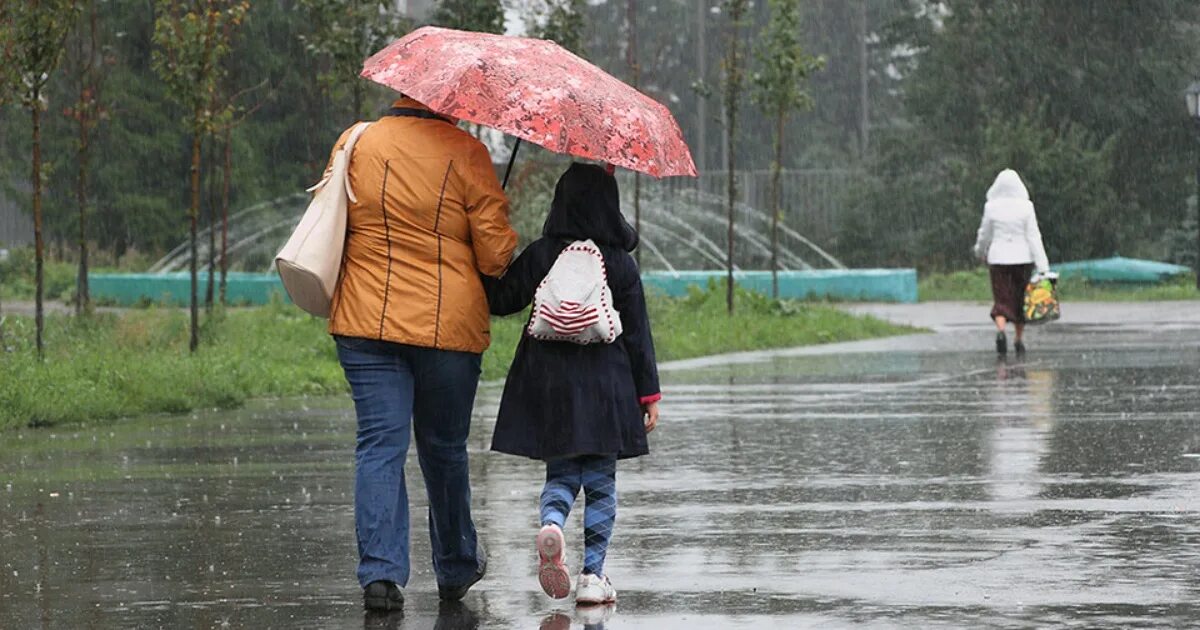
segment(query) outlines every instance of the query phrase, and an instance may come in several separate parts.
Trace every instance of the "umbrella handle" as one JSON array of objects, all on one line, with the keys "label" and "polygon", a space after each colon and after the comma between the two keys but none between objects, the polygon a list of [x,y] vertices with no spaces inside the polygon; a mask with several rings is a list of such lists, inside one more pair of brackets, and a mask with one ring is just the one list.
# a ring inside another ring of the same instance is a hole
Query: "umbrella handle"
[{"label": "umbrella handle", "polygon": [[513,146],[503,180],[502,188],[506,189],[515,161],[517,154],[522,142],[520,138],[517,138]]}]

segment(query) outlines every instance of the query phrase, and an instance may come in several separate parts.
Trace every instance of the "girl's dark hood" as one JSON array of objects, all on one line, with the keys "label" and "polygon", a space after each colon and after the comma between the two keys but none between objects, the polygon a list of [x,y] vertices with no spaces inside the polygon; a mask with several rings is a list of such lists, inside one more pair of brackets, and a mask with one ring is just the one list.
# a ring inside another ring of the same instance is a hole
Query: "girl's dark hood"
[{"label": "girl's dark hood", "polygon": [[557,183],[551,208],[543,229],[543,237],[570,240],[593,240],[596,244],[632,251],[638,246],[638,235],[625,219],[620,210],[619,192],[616,179],[600,166],[573,162]]}]

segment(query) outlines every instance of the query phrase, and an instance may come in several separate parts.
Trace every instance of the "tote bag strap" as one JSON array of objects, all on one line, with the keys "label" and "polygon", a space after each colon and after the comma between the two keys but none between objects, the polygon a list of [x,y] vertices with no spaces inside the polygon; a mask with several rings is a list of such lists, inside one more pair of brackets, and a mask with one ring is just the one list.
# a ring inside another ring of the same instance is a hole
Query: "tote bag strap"
[{"label": "tote bag strap", "polygon": [[[349,199],[352,203],[357,201],[349,183],[349,163],[354,147],[363,131],[373,123],[368,122],[363,122],[357,124],[351,132],[341,150],[344,155],[344,166],[343,183]],[[335,174],[331,171],[329,175],[325,177],[317,183],[306,189],[306,192],[312,193],[324,187]]]},{"label": "tote bag strap", "polygon": [[348,199],[351,203],[358,202],[350,184],[349,175],[349,166],[354,148],[360,136],[371,124],[370,122],[362,122],[357,125],[351,133],[343,149],[345,153],[345,162],[346,166],[344,176],[344,184]]}]

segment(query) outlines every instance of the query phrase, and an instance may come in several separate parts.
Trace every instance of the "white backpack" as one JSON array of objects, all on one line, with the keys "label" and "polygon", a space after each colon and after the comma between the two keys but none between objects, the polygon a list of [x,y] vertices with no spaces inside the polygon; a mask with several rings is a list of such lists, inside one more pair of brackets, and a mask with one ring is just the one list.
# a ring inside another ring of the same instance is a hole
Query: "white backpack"
[{"label": "white backpack", "polygon": [[611,289],[608,284],[603,256],[592,240],[573,242],[563,250],[535,292],[532,316],[527,331],[530,336],[544,341],[565,341],[583,345],[598,343],[611,344],[622,334],[622,327],[619,313],[614,309]]}]

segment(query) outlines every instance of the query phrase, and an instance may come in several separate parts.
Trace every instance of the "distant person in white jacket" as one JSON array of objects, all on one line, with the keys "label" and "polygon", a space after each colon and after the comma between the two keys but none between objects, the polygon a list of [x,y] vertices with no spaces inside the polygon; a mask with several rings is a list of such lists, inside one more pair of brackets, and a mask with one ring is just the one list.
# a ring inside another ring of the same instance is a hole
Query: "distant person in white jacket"
[{"label": "distant person in white jacket", "polygon": [[1023,337],[1025,321],[1023,314],[1024,291],[1035,267],[1039,274],[1048,273],[1049,267],[1034,208],[1026,188],[1017,173],[1010,169],[1004,169],[997,177],[987,193],[987,199],[974,250],[976,256],[989,264],[990,276],[994,303],[990,314],[997,328],[996,349],[1001,356],[1007,353],[1006,323],[1011,322],[1015,325],[1015,350],[1019,355],[1025,352]]}]

